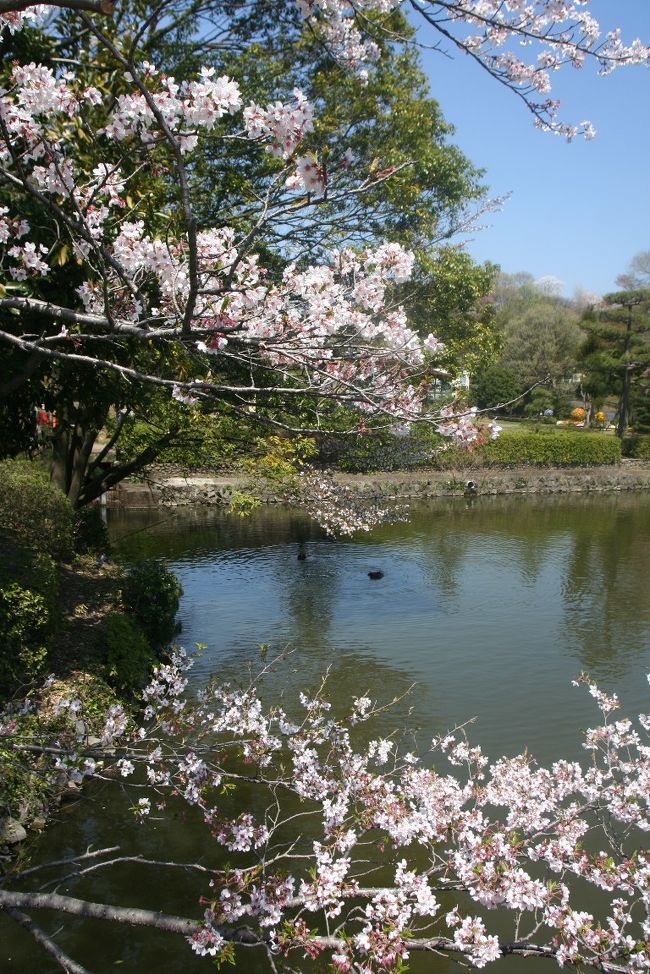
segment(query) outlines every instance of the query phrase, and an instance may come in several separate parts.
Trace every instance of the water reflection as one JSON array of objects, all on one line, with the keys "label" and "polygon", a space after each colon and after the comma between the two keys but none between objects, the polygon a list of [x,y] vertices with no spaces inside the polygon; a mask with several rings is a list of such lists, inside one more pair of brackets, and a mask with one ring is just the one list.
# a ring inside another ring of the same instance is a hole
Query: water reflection
[{"label": "water reflection", "polygon": [[[277,508],[261,509],[248,520],[230,518],[217,511],[181,511],[166,519],[155,512],[113,514],[111,527],[126,557],[164,555],[181,575],[185,591],[181,614],[184,642],[203,641],[210,647],[197,666],[198,681],[215,671],[238,671],[263,642],[274,651],[295,647],[301,674],[315,680],[326,666],[350,661],[346,677],[332,678],[338,695],[362,692],[354,672],[363,659],[388,668],[380,685],[387,695],[415,680],[418,684],[417,721],[434,733],[475,716],[480,718],[476,734],[493,752],[531,746],[545,759],[557,754],[570,738],[576,757],[575,731],[593,718],[589,703],[571,687],[571,680],[584,668],[606,686],[618,688],[631,707],[645,707],[644,671],[650,665],[650,592],[646,581],[650,528],[650,504],[643,494],[568,497],[480,497],[471,505],[459,497],[413,507],[410,522],[382,527],[366,537],[334,543],[297,513]],[[384,571],[380,582],[367,579],[370,567]]]},{"label": "water reflection", "polygon": [[581,525],[574,535],[572,551],[567,564],[567,572],[563,593],[566,605],[567,626],[578,647],[580,658],[586,670],[606,673],[613,679],[618,678],[630,664],[630,659],[647,636],[648,568],[650,561],[650,506],[646,505],[637,511],[610,500],[600,506],[599,517]]},{"label": "water reflection", "polygon": [[[526,746],[544,763],[560,755],[580,759],[579,730],[596,720],[591,700],[570,681],[585,668],[608,689],[617,688],[627,710],[647,710],[646,671],[650,669],[650,591],[647,568],[650,549],[650,502],[643,495],[563,497],[479,498],[471,505],[459,498],[414,507],[411,522],[383,527],[367,537],[334,544],[300,514],[277,508],[262,509],[245,521],[208,510],[111,512],[110,528],[124,558],[164,557],[180,575],[185,592],[181,607],[182,643],[204,642],[209,646],[196,663],[195,687],[212,675],[236,681],[248,680],[248,663],[259,660],[259,643],[269,644],[269,654],[290,648],[291,656],[267,676],[267,693],[294,710],[298,689],[318,685],[325,671],[336,711],[344,713],[352,696],[366,694],[384,701],[400,697],[392,712],[383,714],[372,733],[385,734],[394,728],[416,739],[425,755],[432,735],[476,716],[470,735],[490,754],[515,753]],[[155,821],[152,828],[136,829],[128,812],[131,797],[98,786],[78,805],[65,807],[58,822],[41,837],[36,857],[60,858],[92,842],[96,846],[120,844],[124,851],[209,864],[215,853],[191,818]],[[181,944],[144,931],[114,933],[100,923],[67,921],[60,943],[97,974],[117,969],[144,974],[161,969],[173,974],[206,970]],[[73,888],[76,895],[185,913],[204,891],[192,873],[165,874],[164,881],[125,868],[112,874],[98,873]],[[11,944],[11,974],[53,971],[24,934],[0,918],[0,941]],[[452,961],[420,958],[413,961],[412,970],[440,973],[457,969]],[[237,970],[254,972],[266,969],[253,955],[245,955]],[[371,567],[385,572],[380,582],[367,578]],[[543,962],[526,961],[526,971],[535,974]],[[53,931],[60,922],[55,918],[45,927]],[[510,969],[506,960],[494,972]]]}]

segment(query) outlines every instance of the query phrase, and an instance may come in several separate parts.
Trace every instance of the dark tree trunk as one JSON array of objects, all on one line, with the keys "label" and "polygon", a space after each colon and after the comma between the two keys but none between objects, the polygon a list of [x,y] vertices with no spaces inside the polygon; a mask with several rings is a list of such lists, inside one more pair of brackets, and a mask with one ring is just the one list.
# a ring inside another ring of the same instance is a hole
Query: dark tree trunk
[{"label": "dark tree trunk", "polygon": [[630,350],[632,335],[632,311],[630,307],[626,325],[626,332],[623,359],[623,386],[619,404],[619,414],[616,432],[617,437],[623,438],[627,427],[629,412],[629,406],[631,378],[630,355]]}]

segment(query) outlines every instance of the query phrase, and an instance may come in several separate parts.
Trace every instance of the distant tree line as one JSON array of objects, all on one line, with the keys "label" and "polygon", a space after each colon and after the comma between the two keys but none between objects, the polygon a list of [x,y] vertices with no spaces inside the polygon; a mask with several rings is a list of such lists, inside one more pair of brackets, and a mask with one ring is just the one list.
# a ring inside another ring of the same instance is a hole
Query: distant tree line
[{"label": "distant tree line", "polygon": [[516,415],[562,417],[579,401],[585,410],[585,421],[588,426],[607,403],[614,414],[617,435],[622,436],[629,427],[638,432],[650,432],[650,251],[644,251],[633,258],[627,271],[616,279],[621,290],[599,297],[582,292],[569,300],[560,295],[561,283],[552,278],[535,279],[530,273],[499,274],[491,295],[497,340],[501,341],[501,351],[489,364],[476,371],[472,387],[473,400],[481,409],[504,403],[504,410]]}]

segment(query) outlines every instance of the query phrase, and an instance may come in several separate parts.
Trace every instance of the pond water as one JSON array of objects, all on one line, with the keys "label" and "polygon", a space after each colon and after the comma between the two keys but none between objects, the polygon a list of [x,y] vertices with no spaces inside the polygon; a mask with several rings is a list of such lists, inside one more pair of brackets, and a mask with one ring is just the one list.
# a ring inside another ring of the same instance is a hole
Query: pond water
[{"label": "pond water", "polygon": [[[213,674],[237,678],[259,657],[259,645],[293,652],[269,681],[269,694],[292,696],[299,688],[316,685],[329,667],[329,691],[338,703],[365,692],[384,701],[413,690],[381,718],[384,733],[392,726],[409,727],[423,751],[434,734],[473,719],[469,737],[492,756],[530,749],[543,764],[558,757],[583,758],[579,730],[598,722],[590,696],[570,683],[582,671],[621,696],[623,714],[648,710],[650,651],[650,497],[639,494],[591,496],[448,499],[413,507],[410,522],[387,526],[352,541],[332,542],[298,513],[266,507],[244,521],[213,510],[111,512],[109,528],[122,558],[162,557],[178,574],[185,590],[180,609],[181,645],[205,644],[192,675],[196,687]],[[115,845],[158,858],[208,862],[203,832],[187,820],[136,827],[127,811],[132,798],[95,785],[80,802],[64,807],[58,820],[40,839],[34,856],[51,859],[93,846]],[[146,974],[160,969],[173,974],[207,969],[182,944],[162,935],[105,928],[109,924],[66,922],[58,941],[95,974],[118,970]],[[189,914],[202,890],[194,877],[180,871],[154,874],[123,867],[114,873],[100,872],[71,887],[75,895]],[[8,972],[56,971],[22,931],[3,921],[0,930]],[[426,960],[426,971],[456,970],[454,962]],[[249,954],[237,963],[237,971],[264,970]],[[39,918],[49,930],[61,927],[60,918]],[[514,971],[513,961],[503,961],[490,969]],[[526,971],[542,971],[544,962],[526,962]],[[385,574],[376,582],[367,576],[373,568]]]}]

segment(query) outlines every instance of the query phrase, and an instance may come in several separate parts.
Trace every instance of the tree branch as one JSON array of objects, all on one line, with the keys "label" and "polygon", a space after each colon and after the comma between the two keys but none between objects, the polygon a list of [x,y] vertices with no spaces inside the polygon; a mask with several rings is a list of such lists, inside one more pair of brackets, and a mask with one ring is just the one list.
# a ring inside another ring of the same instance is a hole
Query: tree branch
[{"label": "tree branch", "polygon": [[51,909],[64,913],[87,918],[108,920],[133,926],[145,926],[188,936],[196,929],[198,924],[196,920],[166,914],[162,912],[135,908],[128,908],[92,902],[57,894],[28,893],[0,890],[0,908],[5,910],[21,908],[36,909]]},{"label": "tree branch", "polygon": [[30,932],[33,937],[57,962],[62,969],[69,974],[90,974],[87,969],[64,953],[62,949],[39,927],[28,916],[17,909],[10,908],[5,911],[10,917]]},{"label": "tree branch", "polygon": [[[12,892],[0,890],[0,909],[11,911],[21,907],[35,909],[51,909],[80,917],[108,920],[133,926],[149,927],[189,937],[201,926],[198,921],[161,912],[137,908],[128,908],[93,902],[56,894]],[[463,947],[448,937],[408,938],[403,943],[407,950],[429,952],[439,951],[448,954],[471,955],[471,948]],[[536,957],[556,961],[556,950],[552,947],[520,941],[501,944],[500,948],[502,956]],[[233,929],[222,929],[218,931],[225,940],[252,947],[266,947],[266,940],[246,926]],[[626,969],[614,963],[596,958],[586,958],[581,961],[584,965],[608,974],[626,974]],[[337,936],[316,936],[309,941],[323,950],[339,950],[345,947],[347,941]]]}]

